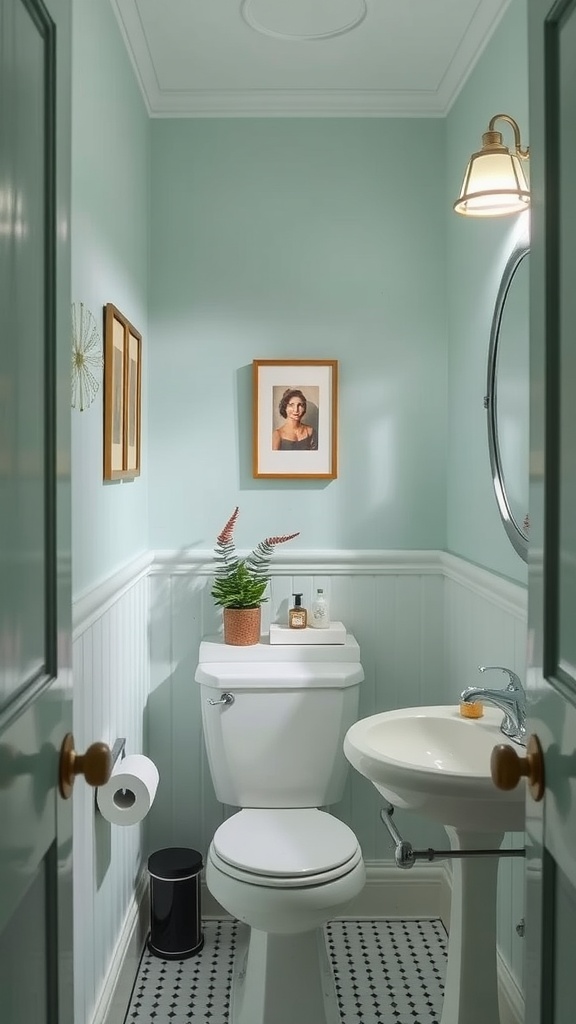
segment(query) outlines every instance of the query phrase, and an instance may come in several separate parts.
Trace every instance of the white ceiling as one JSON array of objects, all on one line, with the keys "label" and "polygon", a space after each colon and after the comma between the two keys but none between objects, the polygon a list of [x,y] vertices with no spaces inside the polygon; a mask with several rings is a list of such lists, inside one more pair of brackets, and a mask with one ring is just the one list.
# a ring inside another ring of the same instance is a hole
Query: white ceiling
[{"label": "white ceiling", "polygon": [[510,0],[111,0],[150,115],[171,117],[298,116],[445,116]]}]

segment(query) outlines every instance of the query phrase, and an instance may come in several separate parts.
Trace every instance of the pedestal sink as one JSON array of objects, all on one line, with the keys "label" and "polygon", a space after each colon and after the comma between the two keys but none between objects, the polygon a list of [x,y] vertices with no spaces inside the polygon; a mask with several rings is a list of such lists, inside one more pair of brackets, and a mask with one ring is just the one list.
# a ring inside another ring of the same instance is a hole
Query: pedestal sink
[{"label": "pedestal sink", "polygon": [[[344,753],[354,768],[371,781],[392,805],[415,812],[444,825],[453,851],[499,849],[505,831],[524,831],[524,779],[517,789],[506,792],[496,789],[490,776],[490,757],[494,747],[506,741],[499,730],[503,712],[487,707],[481,719],[462,718],[458,706],[430,706],[404,709],[377,714],[354,723],[344,738]],[[449,945],[442,1024],[499,1024],[496,943],[496,914],[498,857],[454,858]]]}]

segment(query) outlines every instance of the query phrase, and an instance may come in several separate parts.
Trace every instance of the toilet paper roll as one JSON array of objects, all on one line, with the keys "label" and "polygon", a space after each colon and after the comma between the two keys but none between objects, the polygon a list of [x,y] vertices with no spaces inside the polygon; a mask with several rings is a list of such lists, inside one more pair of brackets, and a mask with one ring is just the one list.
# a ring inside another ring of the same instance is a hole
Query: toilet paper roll
[{"label": "toilet paper roll", "polygon": [[109,781],[97,790],[97,805],[104,818],[111,823],[124,826],[138,823],[147,815],[154,800],[159,779],[158,769],[152,760],[142,754],[132,754],[117,761]]}]

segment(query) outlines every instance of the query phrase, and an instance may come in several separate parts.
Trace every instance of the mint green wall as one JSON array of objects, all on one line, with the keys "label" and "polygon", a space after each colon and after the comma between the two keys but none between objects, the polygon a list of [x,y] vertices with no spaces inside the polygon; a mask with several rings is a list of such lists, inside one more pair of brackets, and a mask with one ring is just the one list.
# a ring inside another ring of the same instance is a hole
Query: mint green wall
[{"label": "mint green wall", "polygon": [[[526,0],[513,0],[499,27],[460,94],[447,119],[446,208],[448,225],[448,298],[449,350],[448,515],[447,536],[448,550],[480,565],[524,583],[527,579],[526,565],[512,548],[501,523],[491,483],[485,411],[483,407],[491,318],[502,270],[521,226],[519,217],[487,220],[464,218],[451,213],[451,204],[459,193],[466,163],[471,153],[480,149],[481,137],[493,115],[506,112],[517,120],[521,129],[523,146],[528,144],[528,78]],[[511,145],[512,138],[503,124],[505,143]]]},{"label": "mint green wall", "polygon": [[102,483],[102,386],[93,405],[82,413],[72,409],[72,469],[73,585],[75,594],[104,577],[148,547],[147,514],[148,477],[147,464],[147,372],[149,345],[147,317],[149,161],[149,121],[110,4],[88,0],[73,0],[72,249],[72,302],[84,302],[101,328],[103,304],[113,302],[144,335],[143,442],[143,476],[130,483]]},{"label": "mint green wall", "polygon": [[[236,503],[242,508],[237,542],[244,547],[271,533],[300,530],[302,548],[443,548],[445,543],[447,353],[445,311],[445,128],[443,120],[315,119],[157,120],[152,123],[150,330],[150,542],[152,548],[209,547]],[[251,468],[251,363],[253,359],[337,358],[340,365],[340,471],[336,482],[253,480]]]},{"label": "mint green wall", "polygon": [[[113,300],[144,333],[143,477],[129,484],[102,484],[102,391],[86,413],[73,412],[74,589],[77,594],[145,549],[212,545],[215,532],[237,502],[242,510],[239,544],[276,531],[301,529],[301,547],[443,548],[523,582],[526,569],[504,535],[491,486],[483,399],[491,312],[502,268],[517,228],[517,219],[481,222],[456,217],[451,210],[466,160],[494,112],[508,111],[527,129],[527,77],[525,0],[514,0],[446,119],[328,119],[148,120],[110,5],[74,0],[72,295],[100,318],[103,303]],[[253,358],[337,358],[340,363],[340,473],[335,482],[257,481],[251,477],[251,362]],[[153,381],[148,409],[147,376]]]}]

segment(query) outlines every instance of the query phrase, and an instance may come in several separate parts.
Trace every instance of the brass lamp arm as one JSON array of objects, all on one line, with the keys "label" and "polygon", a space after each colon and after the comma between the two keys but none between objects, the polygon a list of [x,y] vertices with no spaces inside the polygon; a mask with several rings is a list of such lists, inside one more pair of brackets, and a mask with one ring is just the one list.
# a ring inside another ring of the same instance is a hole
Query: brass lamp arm
[{"label": "brass lamp arm", "polygon": [[514,142],[516,154],[523,159],[529,158],[529,147],[523,148],[521,145],[521,140],[519,127],[516,121],[510,116],[506,114],[497,114],[492,117],[489,123],[488,130],[489,133],[495,132],[495,122],[502,120],[509,124],[513,131],[514,135]]}]

